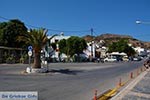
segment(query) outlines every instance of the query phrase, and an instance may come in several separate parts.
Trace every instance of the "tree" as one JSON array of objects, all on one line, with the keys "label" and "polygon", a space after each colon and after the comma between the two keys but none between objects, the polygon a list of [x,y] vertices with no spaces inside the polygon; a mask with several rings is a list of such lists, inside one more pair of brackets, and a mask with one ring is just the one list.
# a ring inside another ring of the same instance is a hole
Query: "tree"
[{"label": "tree", "polygon": [[51,45],[54,51],[55,49],[56,51],[57,45],[56,47],[56,43],[51,43]]},{"label": "tree", "polygon": [[23,34],[20,36],[19,36],[17,40],[19,41],[23,41],[27,44],[32,46],[33,48],[34,58],[34,62],[32,68],[41,68],[41,63],[40,59],[41,55],[41,51],[43,47],[49,40],[47,36],[47,34],[48,30],[41,28],[37,30],[35,29],[30,29],[30,31],[25,34]]},{"label": "tree", "polygon": [[7,25],[7,23],[6,22],[2,22],[1,24],[0,22],[0,45],[5,46],[4,31],[4,29]]},{"label": "tree", "polygon": [[60,53],[64,53],[67,54],[68,47],[66,43],[66,39],[63,39],[59,41],[58,46],[59,44],[59,49]]},{"label": "tree", "polygon": [[127,41],[123,40],[121,40],[117,42],[112,42],[114,43],[110,44],[108,48],[109,48],[108,51],[109,53],[114,52],[124,52],[129,56],[133,56],[135,54],[135,50],[131,47],[128,45]]},{"label": "tree", "polygon": [[23,22],[21,22],[21,21],[17,19],[12,19],[14,20],[11,20],[7,22],[0,23],[0,36],[2,37],[0,37],[3,41],[3,43],[1,43],[5,46],[12,47],[16,47],[20,48],[18,47],[23,47],[24,42],[21,42],[19,43],[16,41],[17,37],[23,34],[27,33],[27,29]]},{"label": "tree", "polygon": [[71,56],[71,57],[75,54],[76,54],[80,55],[78,54],[83,53],[83,50],[87,48],[87,44],[85,40],[82,38],[80,38],[76,36],[73,36],[71,37],[66,40],[64,39],[59,41],[59,48],[61,53],[64,53]]}]

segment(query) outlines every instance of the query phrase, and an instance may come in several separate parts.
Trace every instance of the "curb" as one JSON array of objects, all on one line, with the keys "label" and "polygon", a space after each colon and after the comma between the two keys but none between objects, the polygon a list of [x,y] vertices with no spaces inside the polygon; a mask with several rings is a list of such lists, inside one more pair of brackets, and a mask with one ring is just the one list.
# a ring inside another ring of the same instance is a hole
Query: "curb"
[{"label": "curb", "polygon": [[[130,89],[131,90],[141,79],[142,81],[142,79],[147,73],[146,68],[141,67],[140,70],[136,70],[136,72],[133,76],[133,72],[130,73],[130,78],[123,82],[122,81],[121,77],[119,80],[118,86],[116,88],[110,89],[103,93],[99,95],[97,95],[97,91],[96,90],[96,94],[92,100],[122,100],[118,98],[122,98],[121,97],[123,98],[128,92],[125,91]],[[131,87],[132,85],[132,88]],[[125,92],[127,93],[124,93]]]},{"label": "curb", "polygon": [[99,96],[97,100],[107,100],[111,98],[112,97],[118,93],[116,92],[118,92],[116,88],[112,89],[111,89],[107,91],[106,92]]},{"label": "curb", "polygon": [[142,79],[147,73],[147,71],[145,71],[142,73],[133,80],[124,88],[116,95],[109,100],[121,100],[133,87],[142,80]]}]

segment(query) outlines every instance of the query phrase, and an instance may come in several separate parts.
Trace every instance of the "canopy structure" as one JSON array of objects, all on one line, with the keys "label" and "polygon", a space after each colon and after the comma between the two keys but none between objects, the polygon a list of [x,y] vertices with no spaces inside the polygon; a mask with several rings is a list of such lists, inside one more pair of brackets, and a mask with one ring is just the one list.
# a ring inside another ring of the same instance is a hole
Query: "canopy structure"
[{"label": "canopy structure", "polygon": [[127,54],[123,52],[119,53],[120,52],[112,52],[111,55],[112,55],[116,56],[114,55],[123,56],[127,56]]}]

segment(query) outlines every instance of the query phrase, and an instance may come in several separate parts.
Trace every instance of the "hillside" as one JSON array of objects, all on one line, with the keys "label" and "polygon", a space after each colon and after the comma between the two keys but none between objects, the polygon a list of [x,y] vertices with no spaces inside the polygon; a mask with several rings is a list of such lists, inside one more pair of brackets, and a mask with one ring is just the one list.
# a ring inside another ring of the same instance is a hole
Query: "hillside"
[{"label": "hillside", "polygon": [[106,41],[100,44],[106,46],[107,46],[113,42],[115,42],[119,40],[124,39],[126,40],[135,47],[139,46],[142,47],[149,49],[150,49],[150,42],[146,42],[138,40],[132,37],[127,35],[123,35],[113,34],[105,33],[107,34],[102,34],[98,36],[94,37],[93,37],[89,35],[82,37],[88,42],[89,42],[93,40],[97,43],[100,43],[101,39],[102,40]]}]

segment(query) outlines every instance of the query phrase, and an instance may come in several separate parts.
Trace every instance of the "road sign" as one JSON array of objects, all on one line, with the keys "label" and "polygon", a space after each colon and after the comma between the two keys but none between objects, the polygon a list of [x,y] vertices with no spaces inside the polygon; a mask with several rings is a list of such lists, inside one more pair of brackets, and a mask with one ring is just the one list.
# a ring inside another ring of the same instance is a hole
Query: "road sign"
[{"label": "road sign", "polygon": [[30,49],[28,52],[29,57],[30,56],[32,56],[32,51]]},{"label": "road sign", "polygon": [[31,51],[32,51],[33,47],[32,49],[32,46],[28,46],[28,50]]}]

